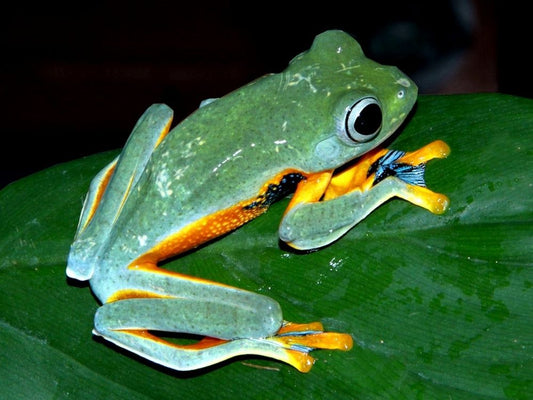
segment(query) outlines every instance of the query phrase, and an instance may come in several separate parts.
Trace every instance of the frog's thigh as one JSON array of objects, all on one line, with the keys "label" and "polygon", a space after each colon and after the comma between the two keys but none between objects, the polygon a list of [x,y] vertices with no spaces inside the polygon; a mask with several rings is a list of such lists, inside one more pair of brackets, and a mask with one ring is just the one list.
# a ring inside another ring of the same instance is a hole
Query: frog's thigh
[{"label": "frog's thigh", "polygon": [[[228,293],[228,302],[199,299],[169,298],[133,298],[107,303],[100,307],[96,313],[94,333],[101,336],[117,345],[151,360],[174,369],[187,370],[204,367],[238,355],[253,354],[271,357],[284,360],[288,357],[287,351],[275,343],[266,341],[262,338],[274,335],[279,329],[282,322],[281,311],[278,304],[267,297],[241,290],[244,298],[239,299]],[[150,331],[186,333],[209,337],[196,344],[188,345],[180,345],[169,342],[148,332]]]},{"label": "frog's thigh", "polygon": [[[99,172],[93,179],[81,213],[77,236],[81,236],[98,209],[98,219],[105,222],[115,220],[132,187],[134,187],[145,168],[154,150],[168,133],[172,119],[173,113],[170,108],[162,104],[154,104],[145,111],[136,124],[121,154]],[[105,192],[106,194],[105,202],[101,202]],[[99,226],[104,224],[93,224]]]},{"label": "frog's thigh", "polygon": [[339,238],[383,203],[394,197],[399,197],[414,202],[417,193],[413,193],[413,186],[391,176],[365,192],[355,190],[349,193],[330,200],[297,205],[286,214],[280,226],[279,231],[280,238],[292,246],[299,249],[311,249],[327,245]]},{"label": "frog's thigh", "polygon": [[[126,144],[117,160],[114,170],[113,176],[109,182],[109,192],[103,205],[110,210],[106,210],[111,216],[112,221],[116,213],[120,212],[121,206],[128,196],[131,189],[135,186],[143,172],[154,150],[168,133],[174,112],[168,106],[161,104],[154,104],[146,110],[137,122]],[[100,218],[109,218],[107,215]]]},{"label": "frog's thigh", "polygon": [[109,330],[139,329],[186,333],[223,339],[262,337],[271,336],[279,330],[283,321],[278,303],[268,297],[243,291],[246,296],[236,296],[228,293],[228,301],[191,298],[138,298],[126,299],[104,304],[99,309],[95,317],[95,327],[98,332]]}]

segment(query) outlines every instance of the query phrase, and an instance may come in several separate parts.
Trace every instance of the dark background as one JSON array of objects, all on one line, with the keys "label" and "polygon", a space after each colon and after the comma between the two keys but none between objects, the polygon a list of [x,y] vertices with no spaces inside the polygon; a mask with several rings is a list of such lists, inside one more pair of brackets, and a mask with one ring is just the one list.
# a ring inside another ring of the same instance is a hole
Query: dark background
[{"label": "dark background", "polygon": [[342,29],[352,34],[362,45],[368,56],[382,63],[397,65],[417,82],[422,93],[500,92],[531,97],[533,93],[530,75],[531,40],[528,2],[479,0],[405,1],[354,1],[348,2],[248,2],[241,4],[199,1],[194,4],[156,1],[74,2],[20,2],[2,7],[0,25],[2,57],[0,68],[1,127],[0,188],[16,179],[54,164],[103,151],[122,147],[136,120],[149,105],[156,102],[165,102],[175,110],[175,123],[194,110],[202,99],[221,96],[266,73],[282,71],[291,58],[309,47],[315,35],[327,29]]}]

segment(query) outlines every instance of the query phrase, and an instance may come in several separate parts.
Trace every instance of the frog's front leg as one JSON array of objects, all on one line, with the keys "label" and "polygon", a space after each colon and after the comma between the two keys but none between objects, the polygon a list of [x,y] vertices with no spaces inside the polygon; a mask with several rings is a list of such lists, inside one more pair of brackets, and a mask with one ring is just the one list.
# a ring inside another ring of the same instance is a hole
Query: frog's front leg
[{"label": "frog's front leg", "polygon": [[[306,372],[313,366],[313,358],[308,354],[312,349],[321,348],[349,350],[353,342],[349,335],[327,332],[323,332],[322,324],[316,323],[298,325],[284,322],[279,304],[269,297],[213,282],[191,277],[154,267],[126,271],[128,275],[118,278],[123,283],[123,289],[117,291],[96,311],[94,332],[117,345],[162,365],[178,370],[191,370],[208,366],[239,355],[256,355],[276,359],[292,365],[302,372]],[[184,345],[175,343],[158,336],[157,332],[164,332],[186,334],[202,337],[198,343]],[[100,282],[90,282],[96,286]]]},{"label": "frog's front leg", "polygon": [[343,235],[383,203],[394,197],[401,198],[437,214],[444,212],[449,202],[445,195],[433,192],[425,186],[424,177],[425,163],[434,158],[445,158],[449,153],[449,148],[443,141],[435,141],[414,152],[406,153],[393,150],[378,149],[366,155],[355,165],[333,176],[322,196],[318,200],[316,194],[306,195],[305,182],[299,187],[291,202],[279,229],[280,238],[293,247],[300,249],[313,249],[329,244]]}]

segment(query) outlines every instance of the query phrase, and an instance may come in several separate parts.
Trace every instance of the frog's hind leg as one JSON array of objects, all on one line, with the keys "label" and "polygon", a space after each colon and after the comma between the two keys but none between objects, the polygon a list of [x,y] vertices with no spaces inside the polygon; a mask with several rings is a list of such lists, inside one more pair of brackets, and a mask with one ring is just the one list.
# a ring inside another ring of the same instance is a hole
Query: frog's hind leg
[{"label": "frog's hind leg", "polygon": [[83,281],[91,278],[95,267],[92,262],[100,250],[96,243],[106,243],[105,238],[111,231],[116,220],[120,214],[123,206],[142,174],[154,150],[168,133],[172,119],[172,110],[165,105],[155,104],[148,108],[138,121],[133,130],[121,154],[99,172],[92,181],[81,213],[75,238],[70,251],[66,272],[68,277]]},{"label": "frog's hind leg", "polygon": [[[91,184],[86,203],[82,212],[81,223],[78,229],[80,234],[90,222],[93,216],[101,221],[114,221],[117,217],[130,192],[135,186],[143,172],[154,150],[169,131],[173,113],[170,108],[162,104],[154,104],[146,110],[137,122],[121,154],[96,175]],[[105,202],[101,200],[105,194]]]},{"label": "frog's hind leg", "polygon": [[[164,294],[142,290],[122,290],[99,308],[95,317],[94,333],[115,344],[154,362],[176,370],[192,370],[208,366],[240,355],[255,355],[276,359],[287,363],[306,373],[313,364],[313,358],[307,353],[316,348],[349,350],[353,342],[349,335],[327,332],[323,332],[322,325],[317,323],[300,325],[284,322],[279,304],[269,297],[216,283],[161,270],[148,277],[152,287],[164,288]],[[192,344],[181,344],[164,337],[175,333],[195,335],[204,339]],[[145,272],[137,272],[142,279]],[[172,292],[180,296],[167,295]]]}]

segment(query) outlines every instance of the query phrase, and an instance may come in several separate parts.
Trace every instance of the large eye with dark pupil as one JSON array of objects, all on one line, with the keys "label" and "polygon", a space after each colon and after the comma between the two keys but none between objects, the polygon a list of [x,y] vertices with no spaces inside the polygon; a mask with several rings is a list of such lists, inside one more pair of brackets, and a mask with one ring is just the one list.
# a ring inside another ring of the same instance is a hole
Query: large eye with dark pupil
[{"label": "large eye with dark pupil", "polygon": [[366,142],[374,138],[379,133],[382,122],[382,114],[380,104],[373,98],[364,98],[356,103],[351,107],[346,115],[345,124],[346,134],[348,138],[355,142]]}]

